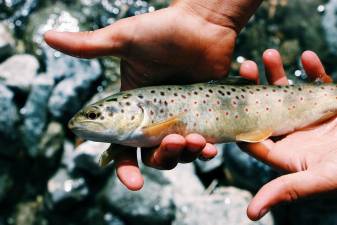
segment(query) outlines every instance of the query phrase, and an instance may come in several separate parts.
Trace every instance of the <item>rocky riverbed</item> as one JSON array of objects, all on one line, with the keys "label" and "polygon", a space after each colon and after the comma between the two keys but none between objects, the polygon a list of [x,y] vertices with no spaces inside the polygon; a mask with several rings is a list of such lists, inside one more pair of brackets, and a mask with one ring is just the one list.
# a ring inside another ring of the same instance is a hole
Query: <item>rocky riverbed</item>
[{"label": "rocky riverbed", "polygon": [[[231,225],[316,224],[337,224],[336,212],[337,204],[333,199],[308,200],[292,204],[281,205],[259,222],[249,221],[245,214],[246,207],[252,196],[262,185],[279,175],[276,171],[245,154],[235,144],[219,145],[219,156],[210,162],[197,161],[193,164],[183,165],[171,171],[159,171],[141,166],[145,176],[145,188],[139,192],[130,192],[123,187],[116,178],[113,164],[103,170],[97,164],[97,157],[107,144],[89,142],[80,143],[67,128],[66,123],[72,115],[90,101],[118,91],[120,78],[118,59],[110,57],[88,60],[73,58],[52,49],[43,42],[43,32],[52,29],[68,31],[90,30],[106,26],[122,18],[153,11],[167,5],[167,0],[77,0],[73,1],[63,0],[0,0],[0,208],[0,224],[33,225],[68,224],[123,225],[147,224],[200,225]],[[232,71],[237,74],[239,64],[245,59],[253,59],[261,64],[261,55],[264,49],[273,47],[281,50],[289,77],[294,82],[306,82],[306,76],[302,70],[299,58],[301,52],[308,49],[315,50],[322,58],[330,73],[337,79],[336,57],[337,53],[337,1],[309,0],[276,1],[265,2],[240,35],[234,57]]]}]

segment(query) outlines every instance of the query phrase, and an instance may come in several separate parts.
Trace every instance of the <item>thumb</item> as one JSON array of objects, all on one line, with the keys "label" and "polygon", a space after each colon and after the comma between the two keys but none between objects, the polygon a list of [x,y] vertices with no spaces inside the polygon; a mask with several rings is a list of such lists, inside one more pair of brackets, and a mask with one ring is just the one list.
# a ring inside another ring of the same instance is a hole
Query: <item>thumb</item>
[{"label": "thumb", "polygon": [[65,32],[49,31],[45,33],[44,38],[48,45],[64,53],[74,56],[84,58],[91,58],[101,56],[113,55],[117,56],[121,56],[125,55],[127,50],[130,43],[131,37],[133,33],[134,22],[134,18],[129,18],[120,20],[113,24],[104,28],[93,31],[79,32]]},{"label": "thumb", "polygon": [[321,183],[319,178],[309,171],[303,171],[296,173],[282,176],[270,182],[263,186],[255,196],[251,202],[248,207],[247,212],[248,217],[252,220],[258,220],[264,216],[270,209],[271,207],[276,205],[282,202],[289,202],[297,200],[299,198],[315,194],[315,193],[322,192],[322,189],[325,189],[324,184]]}]

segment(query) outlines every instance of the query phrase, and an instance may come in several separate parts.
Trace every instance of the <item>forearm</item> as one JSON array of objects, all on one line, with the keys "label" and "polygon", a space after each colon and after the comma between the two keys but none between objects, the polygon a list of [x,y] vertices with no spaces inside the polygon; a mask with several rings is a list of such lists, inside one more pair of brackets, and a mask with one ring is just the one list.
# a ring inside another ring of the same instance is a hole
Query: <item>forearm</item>
[{"label": "forearm", "polygon": [[201,16],[212,23],[227,27],[232,27],[237,33],[245,26],[249,19],[255,12],[263,0],[174,0],[172,5],[178,5],[184,7]]}]

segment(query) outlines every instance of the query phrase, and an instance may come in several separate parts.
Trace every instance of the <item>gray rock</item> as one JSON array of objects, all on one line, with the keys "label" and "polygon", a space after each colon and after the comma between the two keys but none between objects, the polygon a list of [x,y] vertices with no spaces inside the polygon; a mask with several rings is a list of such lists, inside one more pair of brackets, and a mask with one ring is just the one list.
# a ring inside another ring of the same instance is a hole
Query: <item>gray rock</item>
[{"label": "gray rock", "polygon": [[1,24],[0,22],[0,62],[3,58],[4,59],[13,54],[15,50],[15,41],[12,35],[7,26],[3,21]]},{"label": "gray rock", "polygon": [[20,55],[15,55],[9,58],[0,65],[0,79],[8,86],[15,89],[26,92],[30,90],[31,85],[33,82],[37,74],[37,70],[39,69],[39,64],[37,60],[34,56],[26,54]]},{"label": "gray rock", "polygon": [[65,137],[64,131],[62,125],[56,122],[52,122],[50,123],[49,123],[44,135],[43,136],[40,141],[38,145],[37,150],[38,150],[37,155],[41,156],[51,164],[55,163],[55,159],[63,149],[64,135]]},{"label": "gray rock", "polygon": [[98,161],[100,154],[108,148],[111,145],[107,143],[103,143],[88,141],[86,141],[77,147],[72,153],[68,155],[68,158],[66,166],[69,172],[74,172],[79,170],[87,173],[93,176],[97,176],[103,173],[104,169],[99,166]]},{"label": "gray rock", "polygon": [[2,202],[7,196],[9,191],[13,188],[14,184],[14,181],[12,177],[7,173],[2,173],[2,170],[0,173],[0,202]]},{"label": "gray rock", "polygon": [[224,152],[225,166],[224,170],[225,170],[227,177],[232,185],[239,186],[246,189],[253,191],[257,191],[260,187],[269,181],[277,177],[279,174],[267,165],[257,160],[241,150],[235,143],[227,144],[226,148]]},{"label": "gray rock", "polygon": [[49,202],[52,208],[63,210],[69,209],[79,203],[84,201],[89,195],[89,190],[85,181],[84,178],[74,178],[69,175],[66,170],[61,168],[57,172],[48,182],[47,188],[50,201]]},{"label": "gray rock", "polygon": [[144,168],[143,173],[145,180],[145,185],[142,190],[136,192],[132,192],[128,190],[118,182],[117,178],[111,179],[101,193],[99,199],[107,205],[108,209],[116,213],[129,224],[133,225],[140,224],[154,225],[161,224],[171,224],[174,218],[175,208],[173,202],[173,192],[172,187],[169,186],[169,181],[163,177],[161,171],[149,170]]},{"label": "gray rock", "polygon": [[224,225],[222,224],[231,225],[273,225],[274,223],[270,214],[267,214],[262,220],[255,222],[250,221],[246,215],[246,209],[248,204],[252,197],[249,192],[233,188],[219,188],[211,195],[188,196],[176,207],[178,208],[175,221],[174,221],[173,225]]},{"label": "gray rock", "polygon": [[218,152],[217,156],[213,159],[209,161],[196,160],[195,163],[198,170],[199,171],[202,173],[209,173],[221,167],[223,164],[224,163],[223,152],[225,145],[223,144],[218,144],[216,145]]},{"label": "gray rock", "polygon": [[18,149],[18,145],[19,143],[15,140],[18,138],[17,123],[19,119],[17,107],[14,103],[14,96],[13,92],[0,82],[0,111],[1,115],[0,120],[0,154],[8,156],[16,156]]},{"label": "gray rock", "polygon": [[30,156],[36,156],[38,152],[38,145],[43,134],[45,128],[48,121],[47,115],[48,111],[48,102],[54,83],[53,79],[45,75],[41,75],[36,77],[32,85],[32,89],[24,107],[20,110],[24,117],[23,128],[23,139],[26,147]]},{"label": "gray rock", "polygon": [[337,2],[333,0],[329,0],[325,6],[325,11],[322,17],[322,26],[326,35],[325,36],[329,49],[331,53],[336,54],[337,50],[337,38],[336,40],[337,32],[337,18],[336,14],[337,6]]},{"label": "gray rock", "polygon": [[101,70],[100,66],[98,62],[94,60],[91,61],[81,61],[83,62],[81,66],[82,70],[77,72],[77,74],[69,78],[62,81],[58,84],[56,86],[49,101],[49,110],[55,119],[67,122],[84,104],[93,93],[94,92],[94,88],[101,74]]}]

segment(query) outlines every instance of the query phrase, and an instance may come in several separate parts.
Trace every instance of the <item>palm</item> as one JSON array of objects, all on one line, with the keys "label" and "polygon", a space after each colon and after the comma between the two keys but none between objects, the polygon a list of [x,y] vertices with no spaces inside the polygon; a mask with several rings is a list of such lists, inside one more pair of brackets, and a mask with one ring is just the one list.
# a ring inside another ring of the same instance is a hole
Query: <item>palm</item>
[{"label": "palm", "polygon": [[[204,81],[225,76],[228,71],[236,35],[233,30],[212,24],[205,23],[206,21],[178,8],[173,9],[164,9],[138,17],[135,27],[132,31],[132,39],[128,43],[126,56],[122,59],[122,88],[126,89],[161,83],[184,82],[189,82]],[[177,18],[181,18],[183,15],[184,19],[179,21],[179,26],[177,26]]]}]

